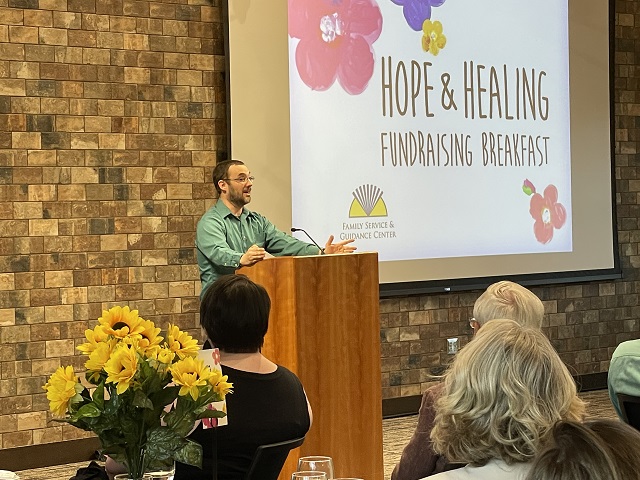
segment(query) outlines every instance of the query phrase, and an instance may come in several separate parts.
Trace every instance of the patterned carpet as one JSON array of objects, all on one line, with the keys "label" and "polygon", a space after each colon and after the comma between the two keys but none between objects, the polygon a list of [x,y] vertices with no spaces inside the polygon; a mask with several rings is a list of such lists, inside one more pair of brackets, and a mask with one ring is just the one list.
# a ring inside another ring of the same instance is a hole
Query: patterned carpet
[{"label": "patterned carpet", "polygon": [[[389,479],[391,473],[401,454],[402,450],[414,431],[417,419],[416,415],[383,420],[383,439],[385,474],[385,478]],[[67,480],[73,476],[78,468],[86,466],[89,462],[78,463],[49,467],[18,472],[21,480]],[[606,390],[582,393],[581,397],[588,403],[587,411],[589,417],[617,418],[610,401]]]}]

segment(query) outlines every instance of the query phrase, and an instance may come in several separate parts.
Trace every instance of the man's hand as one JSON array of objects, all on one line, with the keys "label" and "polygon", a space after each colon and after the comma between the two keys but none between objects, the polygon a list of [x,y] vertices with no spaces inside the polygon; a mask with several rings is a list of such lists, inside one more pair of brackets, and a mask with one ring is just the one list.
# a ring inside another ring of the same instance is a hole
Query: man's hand
[{"label": "man's hand", "polygon": [[347,245],[355,241],[353,239],[345,240],[337,243],[333,243],[334,237],[332,234],[327,241],[325,245],[324,252],[326,254],[347,253],[351,253],[355,251],[358,247]]},{"label": "man's hand", "polygon": [[254,244],[244,253],[240,259],[240,266],[251,266],[265,258],[266,253],[265,249],[258,246]]}]

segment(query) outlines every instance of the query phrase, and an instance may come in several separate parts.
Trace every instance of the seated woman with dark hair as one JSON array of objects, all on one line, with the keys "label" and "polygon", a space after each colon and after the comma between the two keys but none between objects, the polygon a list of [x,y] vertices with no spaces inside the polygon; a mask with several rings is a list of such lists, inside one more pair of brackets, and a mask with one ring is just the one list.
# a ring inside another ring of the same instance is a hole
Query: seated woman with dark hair
[{"label": "seated woman with dark hair", "polygon": [[210,480],[214,464],[214,445],[217,444],[217,480],[243,479],[248,470],[255,451],[261,445],[290,440],[304,436],[310,428],[311,412],[303,387],[295,374],[269,360],[260,353],[267,330],[271,302],[266,290],[243,275],[228,275],[220,278],[206,291],[201,303],[200,316],[201,325],[210,342],[219,349],[223,374],[228,376],[233,385],[233,394],[226,397],[228,425],[217,428],[205,429],[200,424],[189,437],[203,446],[203,470],[177,463],[175,480]]},{"label": "seated woman with dark hair", "polygon": [[559,422],[553,430],[551,440],[548,446],[535,460],[526,480],[627,480],[640,478],[640,432],[619,421],[598,418],[581,424],[573,422]]},{"label": "seated woman with dark hair", "polygon": [[520,480],[525,478],[536,454],[540,451],[554,426],[559,420],[582,420],[585,405],[578,397],[574,381],[547,338],[536,328],[524,327],[511,320],[491,320],[482,327],[472,342],[462,349],[445,375],[443,394],[436,402],[435,424],[431,434],[435,451],[453,462],[467,463],[466,467],[437,474],[429,478],[447,480],[485,479],[490,480]]}]

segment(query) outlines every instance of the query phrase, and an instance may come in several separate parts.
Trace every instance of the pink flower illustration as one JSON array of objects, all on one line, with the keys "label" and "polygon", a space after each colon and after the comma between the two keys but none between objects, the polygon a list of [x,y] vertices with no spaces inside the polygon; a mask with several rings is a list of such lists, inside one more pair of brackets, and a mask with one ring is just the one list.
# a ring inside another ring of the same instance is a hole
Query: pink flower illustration
[{"label": "pink flower illustration", "polygon": [[296,48],[295,59],[298,72],[303,82],[312,89],[322,91],[328,89],[337,79],[346,92],[353,95],[361,94],[366,88],[373,74],[374,64],[374,53],[372,45],[379,37],[382,27],[382,15],[375,0],[289,0],[289,36],[300,40]]},{"label": "pink flower illustration", "polygon": [[563,205],[557,202],[558,198],[558,192],[556,187],[551,184],[546,187],[544,191],[544,196],[534,192],[530,202],[530,215],[535,219],[534,228],[534,233],[537,240],[541,243],[545,244],[551,241],[553,237],[554,229],[560,229],[564,225],[567,216],[566,211]]}]

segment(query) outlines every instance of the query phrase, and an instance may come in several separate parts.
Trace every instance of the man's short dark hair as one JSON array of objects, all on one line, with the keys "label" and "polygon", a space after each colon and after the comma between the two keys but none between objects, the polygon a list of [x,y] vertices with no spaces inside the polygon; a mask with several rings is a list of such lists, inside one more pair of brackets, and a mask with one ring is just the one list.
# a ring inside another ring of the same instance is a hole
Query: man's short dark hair
[{"label": "man's short dark hair", "polygon": [[228,171],[231,166],[236,165],[244,165],[244,162],[237,160],[226,160],[221,162],[217,163],[213,171],[212,177],[213,179],[213,183],[218,194],[220,196],[221,190],[218,184],[220,180],[228,179]]},{"label": "man's short dark hair", "polygon": [[227,275],[221,277],[208,288],[202,300],[200,310],[200,322],[214,346],[226,352],[233,353],[253,353],[261,350],[268,327],[268,322],[271,302],[268,294],[264,287],[255,283],[244,275]]}]

